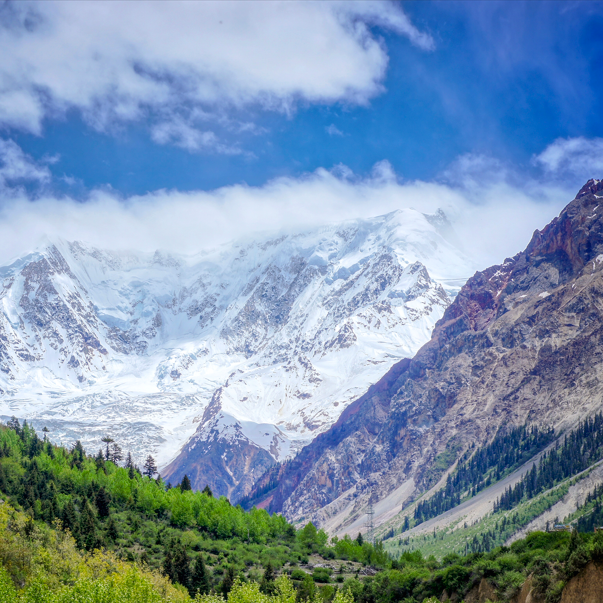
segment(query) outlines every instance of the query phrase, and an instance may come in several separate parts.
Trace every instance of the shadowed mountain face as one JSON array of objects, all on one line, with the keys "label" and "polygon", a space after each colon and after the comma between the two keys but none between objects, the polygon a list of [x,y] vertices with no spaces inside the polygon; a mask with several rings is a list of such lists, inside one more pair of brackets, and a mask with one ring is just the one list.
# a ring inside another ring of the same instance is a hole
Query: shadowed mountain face
[{"label": "shadowed mountain face", "polygon": [[[498,265],[473,275],[437,324],[430,341],[411,359],[397,363],[384,378],[346,409],[337,422],[290,462],[262,478],[251,499],[294,520],[313,520],[335,532],[355,532],[364,525],[369,496],[375,505],[377,524],[394,516],[408,502],[432,485],[448,465],[473,443],[485,444],[501,426],[522,425],[527,421],[554,427],[560,433],[603,405],[603,182],[591,179],[572,202],[544,230],[535,232],[526,250]],[[266,492],[267,481],[278,477],[278,486]]]}]

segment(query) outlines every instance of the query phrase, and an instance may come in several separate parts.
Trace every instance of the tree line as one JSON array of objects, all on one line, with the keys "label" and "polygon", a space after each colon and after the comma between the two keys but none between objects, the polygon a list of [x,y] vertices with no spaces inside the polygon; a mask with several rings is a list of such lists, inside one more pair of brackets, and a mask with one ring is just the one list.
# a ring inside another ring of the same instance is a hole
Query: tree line
[{"label": "tree line", "polygon": [[[414,526],[431,518],[436,517],[478,493],[514,470],[547,446],[554,439],[554,432],[551,428],[541,429],[536,426],[523,425],[508,431],[502,429],[498,431],[490,444],[476,449],[474,444],[460,457],[457,467],[447,478],[445,486],[428,499],[417,503],[414,514]],[[402,531],[411,527],[407,518]]]},{"label": "tree line", "polygon": [[531,470],[527,472],[521,480],[513,486],[509,486],[496,502],[494,506],[494,511],[512,509],[524,500],[529,499],[554,486],[562,481],[583,471],[602,458],[603,454],[603,413],[598,413],[591,417],[581,422],[575,430],[565,436],[562,444],[558,443],[553,449],[543,454],[538,464],[534,463]]}]

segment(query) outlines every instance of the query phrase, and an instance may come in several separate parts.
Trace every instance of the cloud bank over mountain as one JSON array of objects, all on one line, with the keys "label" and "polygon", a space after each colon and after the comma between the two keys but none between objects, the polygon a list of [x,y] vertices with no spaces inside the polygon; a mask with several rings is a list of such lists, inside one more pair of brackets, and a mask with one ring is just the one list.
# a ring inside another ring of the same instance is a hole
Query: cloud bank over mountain
[{"label": "cloud bank over mountain", "polygon": [[[105,248],[165,249],[181,253],[193,253],[205,248],[259,232],[283,230],[384,214],[397,209],[412,208],[431,214],[440,208],[446,213],[464,250],[485,266],[514,253],[520,244],[558,212],[574,189],[574,177],[595,176],[602,157],[599,140],[578,139],[554,143],[534,159],[547,167],[538,177],[526,177],[517,168],[488,157],[477,155],[463,155],[434,181],[407,181],[400,178],[387,161],[377,163],[370,174],[361,177],[342,164],[330,170],[322,169],[296,177],[279,177],[257,187],[237,184],[209,191],[157,190],[144,195],[125,197],[110,188],[90,190],[83,199],[57,193],[50,167],[56,157],[40,162],[28,156],[13,141],[0,141],[0,184],[3,200],[0,210],[0,259],[4,262],[36,246],[44,236],[83,240]],[[553,174],[571,160],[575,168],[568,181]]]}]

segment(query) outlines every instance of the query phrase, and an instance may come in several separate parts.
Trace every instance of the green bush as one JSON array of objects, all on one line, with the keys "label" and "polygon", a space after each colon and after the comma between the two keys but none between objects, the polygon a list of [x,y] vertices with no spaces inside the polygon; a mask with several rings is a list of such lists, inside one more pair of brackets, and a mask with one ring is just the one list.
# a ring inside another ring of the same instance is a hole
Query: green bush
[{"label": "green bush", "polygon": [[312,573],[312,577],[315,582],[325,583],[329,583],[332,572],[332,570],[325,568],[315,568]]},{"label": "green bush", "polygon": [[564,587],[565,587],[565,581],[558,581],[550,587],[546,595],[546,603],[558,603],[561,599]]},{"label": "green bush", "polygon": [[290,575],[293,580],[304,580],[304,578],[308,575],[305,571],[296,568],[292,570]]},{"label": "green bush", "polygon": [[521,589],[526,579],[525,575],[517,571],[507,571],[499,576],[496,581],[499,591],[504,596],[505,600],[509,600],[515,596]]},{"label": "green bush", "polygon": [[443,572],[443,580],[444,586],[449,593],[455,592],[461,594],[463,593],[468,583],[470,572],[469,568],[459,565],[452,565]]}]

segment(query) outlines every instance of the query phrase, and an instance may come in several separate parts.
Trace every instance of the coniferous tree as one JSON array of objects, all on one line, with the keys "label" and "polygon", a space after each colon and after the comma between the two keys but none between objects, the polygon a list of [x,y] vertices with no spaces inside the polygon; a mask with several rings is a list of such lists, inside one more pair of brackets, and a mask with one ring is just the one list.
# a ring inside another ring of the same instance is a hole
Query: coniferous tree
[{"label": "coniferous tree", "polygon": [[134,467],[134,463],[132,455],[130,451],[128,451],[125,462],[124,467],[129,469]]},{"label": "coniferous tree", "polygon": [[24,531],[27,537],[30,538],[33,536],[34,531],[35,527],[34,520],[33,516],[30,514],[31,510],[27,513],[26,520],[24,527]]},{"label": "coniferous tree", "polygon": [[26,485],[24,490],[23,505],[24,508],[27,509],[33,508],[36,500],[36,497],[33,486],[30,484]]},{"label": "coniferous tree", "polygon": [[76,467],[81,470],[83,459],[84,461],[85,452],[82,445],[78,439],[74,445],[71,450],[71,467]]},{"label": "coniferous tree", "polygon": [[54,510],[52,504],[50,500],[43,500],[41,504],[42,508],[42,518],[46,523],[51,524],[55,517],[54,514]]},{"label": "coniferous tree", "polygon": [[194,561],[191,579],[191,596],[198,594],[202,595],[209,594],[211,586],[210,581],[210,577],[205,564],[202,553],[200,553]]},{"label": "coniferous tree", "polygon": [[87,550],[92,550],[97,546],[98,540],[96,530],[96,524],[94,514],[89,502],[85,500],[80,517],[78,528],[78,538],[80,545]]},{"label": "coniferous tree", "polygon": [[593,560],[599,562],[603,561],[603,530],[598,530],[595,534],[593,540],[593,547],[592,554]]},{"label": "coniferous tree", "polygon": [[7,482],[5,473],[3,465],[0,465],[0,491],[5,492],[7,491]]},{"label": "coniferous tree", "polygon": [[76,513],[75,508],[71,499],[64,505],[62,512],[61,517],[64,529],[69,529],[74,537],[76,536],[77,532],[77,517]]},{"label": "coniferous tree", "polygon": [[567,577],[569,578],[578,573],[584,568],[590,559],[590,555],[587,550],[583,540],[576,530],[573,530],[570,539],[568,550],[568,557],[565,566],[565,572]]},{"label": "coniferous tree", "polygon": [[105,457],[107,461],[111,460],[110,448],[110,444],[114,443],[114,441],[111,437],[107,436],[106,436],[101,439],[102,442],[106,443],[106,457]]},{"label": "coniferous tree", "polygon": [[157,467],[154,458],[149,454],[143,467],[144,470],[143,473],[150,478],[153,478],[154,474],[157,473]]},{"label": "coniferous tree", "polygon": [[235,572],[233,566],[228,566],[225,572],[224,571],[224,576],[219,588],[220,593],[226,598],[232,587],[234,583],[235,577]]},{"label": "coniferous tree", "polygon": [[13,430],[20,436],[21,428],[19,421],[16,416],[13,415],[7,424],[8,427]]},{"label": "coniferous tree", "polygon": [[110,513],[110,497],[105,488],[101,486],[96,494],[95,499],[95,503],[98,511],[99,517],[104,518],[108,517]]},{"label": "coniferous tree", "polygon": [[213,497],[213,493],[211,489],[208,484],[207,484],[203,490],[202,491],[203,494],[205,494],[210,497]]},{"label": "coniferous tree", "polygon": [[40,440],[32,429],[33,434],[29,441],[28,450],[28,455],[30,459],[32,459],[40,454],[43,449],[43,444],[41,440]]},{"label": "coniferous tree", "polygon": [[191,575],[190,559],[184,546],[179,542],[173,549],[173,564],[176,581],[188,589],[190,589]]},{"label": "coniferous tree", "polygon": [[113,463],[117,465],[121,461],[123,460],[123,453],[121,447],[116,443],[112,443],[110,451],[110,459]]},{"label": "coniferous tree", "polygon": [[186,474],[185,474],[179,486],[180,490],[184,492],[184,491],[188,491],[192,490],[192,488],[190,480]]},{"label": "coniferous tree", "polygon": [[307,601],[309,602],[314,601],[315,597],[316,587],[314,581],[310,575],[306,575],[300,585],[298,590],[297,601]]},{"label": "coniferous tree", "polygon": [[260,591],[265,594],[270,596],[275,595],[277,590],[275,582],[275,575],[274,570],[272,565],[269,561],[265,568],[265,570],[262,579],[260,583]]},{"label": "coniferous tree", "polygon": [[73,447],[72,453],[75,459],[76,458],[79,462],[83,462],[85,456],[85,452],[80,440],[77,440]]},{"label": "coniferous tree", "polygon": [[168,546],[166,549],[164,558],[162,566],[164,574],[173,582],[176,582],[176,575],[173,556],[172,547]]},{"label": "coniferous tree", "polygon": [[109,516],[109,519],[107,523],[107,534],[110,539],[114,542],[118,539],[119,535],[118,531],[117,526],[112,516]]},{"label": "coniferous tree", "polygon": [[99,449],[99,450],[95,458],[95,464],[98,470],[105,468],[104,467],[104,458],[102,449]]}]

